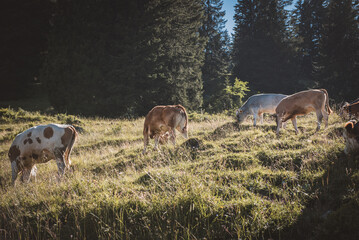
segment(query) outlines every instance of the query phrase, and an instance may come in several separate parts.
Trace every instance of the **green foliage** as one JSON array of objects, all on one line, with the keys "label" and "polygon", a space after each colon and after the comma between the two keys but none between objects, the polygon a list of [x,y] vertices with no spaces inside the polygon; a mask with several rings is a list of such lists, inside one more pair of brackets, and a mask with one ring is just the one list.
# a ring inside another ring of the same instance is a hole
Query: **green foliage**
[{"label": "green foliage", "polygon": [[250,90],[248,86],[248,82],[241,81],[240,79],[236,78],[235,79],[234,84],[231,86],[226,86],[225,91],[228,95],[235,98],[236,99],[234,108],[235,107],[242,105],[243,101],[242,101],[245,96],[246,96],[246,92],[249,92]]},{"label": "green foliage", "polygon": [[241,81],[237,78],[236,77],[233,86],[227,86],[225,89],[226,93],[232,96],[238,96],[241,100],[245,97],[246,93],[244,93],[249,91],[248,85],[247,87],[248,83],[249,82],[245,82]]}]

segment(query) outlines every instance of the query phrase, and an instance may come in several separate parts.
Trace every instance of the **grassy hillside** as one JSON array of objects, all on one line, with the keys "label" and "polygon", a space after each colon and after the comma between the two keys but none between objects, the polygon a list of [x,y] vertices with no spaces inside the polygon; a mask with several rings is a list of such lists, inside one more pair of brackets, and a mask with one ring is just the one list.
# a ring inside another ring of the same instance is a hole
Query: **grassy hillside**
[{"label": "grassy hillside", "polygon": [[[359,184],[358,157],[346,157],[343,152],[344,146],[342,135],[343,121],[335,114],[331,115],[329,127],[316,133],[316,117],[311,115],[297,119],[301,134],[295,135],[291,123],[277,138],[274,120],[268,116],[264,125],[254,128],[249,121],[239,127],[230,116],[218,115],[200,115],[194,113],[190,115],[190,141],[178,136],[178,144],[162,146],[160,152],[152,150],[153,142],[146,157],[141,154],[143,148],[142,137],[143,119],[128,120],[78,117],[65,115],[43,115],[36,112],[16,111],[4,108],[0,112],[0,239],[240,239],[356,239],[359,235],[359,203],[358,188]],[[7,154],[12,140],[18,133],[32,126],[52,122],[74,124],[80,132],[72,155],[73,169],[59,183],[56,178],[57,169],[55,161],[38,165],[37,183],[22,184],[18,182],[16,188],[11,186],[11,169]]]}]

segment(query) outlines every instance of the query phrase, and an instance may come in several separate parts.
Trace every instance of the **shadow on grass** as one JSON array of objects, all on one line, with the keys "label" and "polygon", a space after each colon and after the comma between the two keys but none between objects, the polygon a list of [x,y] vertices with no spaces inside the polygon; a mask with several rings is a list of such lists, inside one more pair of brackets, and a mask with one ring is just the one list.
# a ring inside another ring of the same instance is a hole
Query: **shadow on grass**
[{"label": "shadow on grass", "polygon": [[359,196],[358,192],[359,180],[359,156],[353,157],[347,157],[342,151],[338,157],[330,164],[322,178],[318,178],[314,183],[314,188],[315,195],[311,197],[307,203],[305,208],[295,224],[284,230],[280,237],[283,239],[353,239],[359,239]]}]

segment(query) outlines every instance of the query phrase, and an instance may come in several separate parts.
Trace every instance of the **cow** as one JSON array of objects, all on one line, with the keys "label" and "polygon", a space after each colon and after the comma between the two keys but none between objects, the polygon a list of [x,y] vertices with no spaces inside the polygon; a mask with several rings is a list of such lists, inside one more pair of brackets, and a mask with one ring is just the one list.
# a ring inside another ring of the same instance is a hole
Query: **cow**
[{"label": "cow", "polygon": [[280,101],[284,98],[288,96],[287,95],[279,94],[258,94],[250,97],[248,99],[237,111],[236,116],[239,124],[241,124],[249,115],[253,115],[254,119],[254,121],[253,125],[256,126],[257,120],[260,116],[260,121],[262,125],[263,123],[263,113],[268,113],[273,114],[275,113],[275,109]]},{"label": "cow", "polygon": [[12,183],[15,184],[15,181],[19,173],[21,173],[21,182],[29,182],[32,175],[36,179],[36,173],[37,169],[35,165],[41,163],[45,163],[52,159],[55,159],[58,167],[58,172],[59,176],[62,176],[66,170],[70,169],[71,162],[69,157],[71,153],[74,143],[77,137],[77,132],[74,127],[70,125],[50,124],[46,125],[39,125],[26,130],[16,136],[9,150],[8,155],[11,163],[12,173]]},{"label": "cow", "polygon": [[349,115],[349,119],[353,118],[351,117],[359,118],[359,99],[356,99],[356,100],[350,103],[348,103],[346,102],[342,108],[343,113],[347,114]]},{"label": "cow", "polygon": [[289,96],[282,99],[276,108],[277,128],[277,136],[283,123],[290,119],[292,120],[293,125],[295,129],[296,135],[299,132],[297,126],[296,120],[296,116],[301,115],[305,115],[311,112],[315,111],[317,116],[317,132],[320,128],[321,122],[324,116],[325,123],[325,127],[329,126],[328,125],[328,116],[332,111],[329,105],[329,99],[327,91],[324,89],[312,89],[310,90],[302,91]]},{"label": "cow", "polygon": [[188,117],[186,111],[184,107],[180,105],[168,105],[166,106],[156,106],[149,111],[145,118],[144,125],[143,133],[144,137],[144,147],[143,154],[145,154],[147,146],[149,142],[149,138],[155,139],[155,149],[158,149],[158,142],[167,143],[168,137],[175,146],[176,137],[175,128],[182,134],[184,138],[188,138]]},{"label": "cow", "polygon": [[344,129],[343,136],[345,140],[346,145],[344,150],[345,154],[349,154],[355,152],[359,153],[359,122],[355,120],[351,120],[346,123]]}]

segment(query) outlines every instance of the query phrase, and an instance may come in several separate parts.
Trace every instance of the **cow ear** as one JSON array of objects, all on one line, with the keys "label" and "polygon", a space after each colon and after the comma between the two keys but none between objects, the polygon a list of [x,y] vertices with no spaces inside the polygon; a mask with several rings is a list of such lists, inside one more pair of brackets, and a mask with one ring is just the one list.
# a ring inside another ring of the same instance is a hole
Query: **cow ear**
[{"label": "cow ear", "polygon": [[351,132],[353,130],[354,126],[354,125],[352,121],[350,121],[346,123],[344,127],[348,132]]}]

